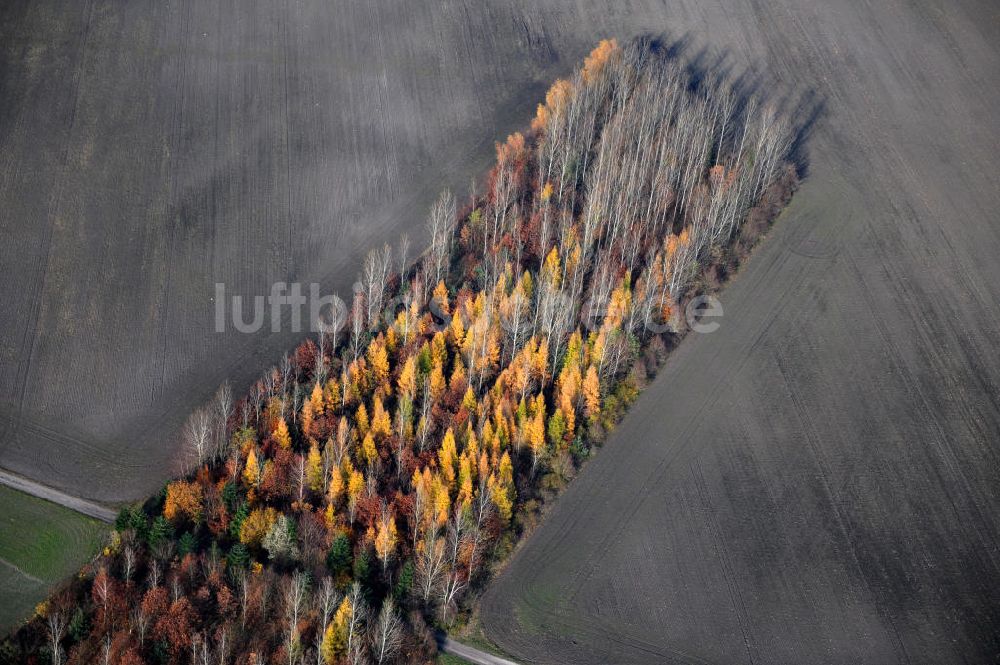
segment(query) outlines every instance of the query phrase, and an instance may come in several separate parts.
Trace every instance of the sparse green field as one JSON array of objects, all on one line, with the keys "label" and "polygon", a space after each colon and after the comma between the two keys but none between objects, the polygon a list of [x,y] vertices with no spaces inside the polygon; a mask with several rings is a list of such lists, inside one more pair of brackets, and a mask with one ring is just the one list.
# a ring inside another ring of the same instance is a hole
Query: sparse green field
[{"label": "sparse green field", "polygon": [[436,662],[437,665],[469,665],[469,662],[457,656],[445,653],[439,653]]},{"label": "sparse green field", "polygon": [[5,632],[31,613],[33,606],[40,601],[54,585],[76,571],[98,548],[106,528],[102,523],[51,503],[5,487],[0,487],[0,631]]}]

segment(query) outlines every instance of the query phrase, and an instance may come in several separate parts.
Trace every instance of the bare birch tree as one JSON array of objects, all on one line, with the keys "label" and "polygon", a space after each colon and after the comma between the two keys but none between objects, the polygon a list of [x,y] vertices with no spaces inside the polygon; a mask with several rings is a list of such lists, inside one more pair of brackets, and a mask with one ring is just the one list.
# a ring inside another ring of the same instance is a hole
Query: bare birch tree
[{"label": "bare birch tree", "polygon": [[444,190],[432,206],[428,220],[428,228],[430,239],[430,247],[427,255],[425,271],[429,278],[433,277],[431,288],[447,277],[454,231],[454,224],[456,211],[454,198],[450,191]]},{"label": "bare birch tree", "polygon": [[380,250],[371,250],[366,257],[363,268],[362,281],[365,296],[366,312],[365,322],[369,329],[376,326],[382,311],[391,264],[391,247],[387,244]]},{"label": "bare birch tree", "polygon": [[443,539],[438,536],[435,529],[432,527],[427,529],[422,542],[422,547],[418,550],[415,568],[415,582],[425,606],[429,606],[433,597],[440,585],[444,575],[446,562],[445,543]]},{"label": "bare birch tree", "polygon": [[211,451],[212,433],[212,418],[208,410],[203,407],[196,409],[189,417],[184,428],[184,435],[189,455],[192,461],[191,467],[197,467],[206,462]]},{"label": "bare birch tree", "polygon": [[233,411],[233,396],[231,387],[228,381],[221,385],[214,396],[213,409],[216,420],[215,429],[216,440],[215,455],[215,460],[224,460],[228,453],[229,437],[229,428],[228,423]]},{"label": "bare birch tree", "polygon": [[392,659],[402,646],[403,636],[403,622],[396,611],[392,596],[387,596],[383,603],[376,622],[372,631],[370,647],[373,659],[380,665]]},{"label": "bare birch tree", "polygon": [[60,643],[66,629],[66,621],[64,615],[61,611],[54,611],[49,613],[46,619],[46,624],[52,665],[62,665],[64,654]]},{"label": "bare birch tree", "polygon": [[300,571],[296,571],[288,577],[284,595],[285,611],[285,616],[288,627],[286,646],[289,665],[293,665],[294,657],[298,650],[299,642],[298,628],[299,616],[305,603],[308,591],[308,581],[306,575]]}]

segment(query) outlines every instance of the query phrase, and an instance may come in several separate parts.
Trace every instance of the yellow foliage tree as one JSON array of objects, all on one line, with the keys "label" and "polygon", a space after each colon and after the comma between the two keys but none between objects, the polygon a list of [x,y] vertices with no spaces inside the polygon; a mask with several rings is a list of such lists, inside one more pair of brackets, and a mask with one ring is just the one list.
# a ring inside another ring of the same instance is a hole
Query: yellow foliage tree
[{"label": "yellow foliage tree", "polygon": [[450,306],[448,300],[448,290],[443,280],[440,280],[433,290],[433,298],[441,314],[450,315]]},{"label": "yellow foliage tree", "polygon": [[302,407],[302,430],[308,435],[317,436],[313,431],[314,420],[324,414],[324,398],[323,389],[317,381],[314,385],[309,398]]},{"label": "yellow foliage tree", "polygon": [[504,144],[496,143],[497,162],[501,165],[518,159],[524,154],[526,146],[526,142],[523,135],[518,131],[513,134],[509,135]]},{"label": "yellow foliage tree", "polygon": [[612,292],[606,315],[601,330],[610,331],[619,327],[627,314],[631,304],[631,292],[628,285],[628,276],[626,276],[618,287]]},{"label": "yellow foliage tree", "polygon": [[333,665],[341,658],[346,655],[349,630],[353,619],[354,612],[349,597],[345,597],[336,612],[333,620],[326,628],[321,646],[321,652],[326,665]]},{"label": "yellow foliage tree", "polygon": [[386,569],[389,561],[392,557],[398,541],[398,534],[394,516],[387,510],[383,510],[382,514],[377,524],[377,532],[374,542],[376,553],[383,565],[383,573]]},{"label": "yellow foliage tree", "polygon": [[431,349],[432,359],[437,362],[443,367],[446,363],[448,359],[446,335],[440,331],[433,336],[431,343]]},{"label": "yellow foliage tree", "polygon": [[475,394],[470,385],[467,389],[463,397],[462,406],[466,408],[471,414],[475,414],[477,410],[477,402]]},{"label": "yellow foliage tree", "polygon": [[397,381],[398,390],[400,396],[407,396],[412,398],[415,392],[416,386],[416,365],[414,356],[410,355],[407,359],[404,364]]},{"label": "yellow foliage tree", "polygon": [[325,413],[332,417],[340,407],[342,396],[342,386],[341,382],[330,378],[326,383],[323,390],[323,404]]},{"label": "yellow foliage tree", "polygon": [[511,517],[515,495],[513,480],[513,468],[509,454],[505,451],[500,460],[497,474],[491,475],[489,483],[490,497],[504,521],[508,521]]},{"label": "yellow foliage tree", "polygon": [[582,359],[583,342],[581,333],[578,328],[570,336],[567,342],[567,347],[564,356],[563,363],[564,369],[572,365],[580,363]]},{"label": "yellow foliage tree", "polygon": [[549,355],[549,343],[547,338],[538,341],[535,353],[532,358],[532,374],[540,383],[544,384],[546,380]]},{"label": "yellow foliage tree", "polygon": [[261,470],[255,450],[251,448],[248,454],[244,470],[242,476],[245,483],[251,487],[257,487],[261,478]]},{"label": "yellow foliage tree", "polygon": [[545,417],[544,410],[538,410],[534,417],[527,423],[527,440],[532,452],[533,458],[533,467],[544,456],[545,448]]},{"label": "yellow foliage tree", "polygon": [[385,333],[385,346],[388,353],[395,353],[398,345],[398,338],[394,327],[389,327]]},{"label": "yellow foliage tree", "polygon": [[302,430],[308,437],[313,429],[314,417],[314,410],[310,400],[306,400],[301,409],[300,419]]},{"label": "yellow foliage tree", "polygon": [[439,462],[441,471],[449,488],[454,487],[456,478],[455,467],[457,456],[456,441],[452,429],[448,427],[442,441],[441,447],[438,452]]},{"label": "yellow foliage tree", "polygon": [[583,392],[586,415],[590,418],[596,418],[600,412],[600,385],[599,376],[594,365],[591,365],[588,369],[583,384]]},{"label": "yellow foliage tree", "polygon": [[359,405],[359,406],[355,414],[355,421],[359,434],[363,435],[368,432],[370,425],[368,413],[364,403]]},{"label": "yellow foliage tree", "polygon": [[433,362],[429,378],[430,394],[432,401],[437,401],[443,393],[446,387],[446,383],[442,367],[442,363],[436,359]]},{"label": "yellow foliage tree", "polygon": [[547,203],[551,198],[554,191],[554,187],[551,182],[546,182],[541,193],[540,197],[543,203]]},{"label": "yellow foliage tree", "polygon": [[488,478],[490,471],[490,459],[485,450],[483,450],[479,456],[477,472],[479,478]]},{"label": "yellow foliage tree", "polygon": [[389,362],[384,339],[381,334],[370,344],[367,355],[368,361],[375,383],[380,386],[384,384],[388,379],[389,371]]},{"label": "yellow foliage tree", "polygon": [[329,484],[328,495],[332,504],[338,502],[344,494],[347,489],[348,482],[354,469],[349,457],[345,455],[340,466],[334,466],[331,471],[330,486]]},{"label": "yellow foliage tree", "polygon": [[498,331],[495,327],[489,331],[486,347],[482,360],[482,371],[493,371],[497,366],[500,356],[500,341]]},{"label": "yellow foliage tree", "polygon": [[468,426],[466,434],[466,443],[463,451],[463,455],[468,455],[474,461],[478,457],[479,451],[479,446],[478,439],[470,422]]},{"label": "yellow foliage tree", "polygon": [[559,111],[568,101],[573,92],[573,85],[567,79],[557,79],[546,93],[546,105],[553,111]]},{"label": "yellow foliage tree", "polygon": [[376,436],[387,437],[391,434],[391,419],[388,413],[385,409],[382,401],[379,397],[375,397],[372,416],[371,427],[371,433]]},{"label": "yellow foliage tree", "polygon": [[537,109],[536,116],[533,120],[531,126],[534,131],[544,131],[552,117],[557,117],[563,113],[566,103],[573,92],[573,85],[565,79],[559,79],[548,90],[544,104],[539,104]]},{"label": "yellow foliage tree", "polygon": [[435,474],[432,480],[432,489],[434,497],[434,508],[436,515],[436,523],[438,527],[443,527],[448,521],[451,505],[449,491],[447,486],[439,474]]},{"label": "yellow foliage tree", "polygon": [[425,528],[430,521],[433,507],[433,500],[430,471],[425,466],[422,471],[418,468],[414,470],[411,479],[411,485],[414,502],[413,530],[415,539],[421,529]]},{"label": "yellow foliage tree", "polygon": [[471,502],[473,498],[473,488],[472,467],[470,459],[468,455],[463,453],[459,461],[458,488],[458,494],[455,502],[463,506],[468,506]]},{"label": "yellow foliage tree", "polygon": [[617,41],[613,39],[601,41],[585,60],[582,72],[582,77],[585,83],[589,83],[593,82],[606,66],[612,55],[618,51]]},{"label": "yellow foliage tree", "polygon": [[350,523],[353,523],[356,514],[357,502],[363,492],[365,485],[364,476],[356,470],[352,469],[349,476],[348,487],[348,506]]},{"label": "yellow foliage tree", "polygon": [[560,284],[562,275],[560,258],[557,248],[553,247],[547,256],[542,267],[542,273],[549,281],[553,287],[558,288]]},{"label": "yellow foliage tree", "polygon": [[604,359],[604,355],[607,345],[607,333],[603,329],[598,332],[593,341],[590,354],[590,362],[599,368],[603,365]]},{"label": "yellow foliage tree", "polygon": [[365,436],[362,442],[362,456],[366,464],[370,467],[373,465],[378,458],[378,452],[371,432],[368,432]]},{"label": "yellow foliage tree", "polygon": [[449,328],[449,332],[451,337],[451,341],[455,348],[461,348],[465,341],[465,329],[463,320],[459,312],[456,312],[451,321]]},{"label": "yellow foliage tree", "polygon": [[274,508],[268,507],[266,508],[256,508],[245,518],[241,525],[239,537],[242,543],[249,546],[259,546],[264,537],[277,519],[278,513]]},{"label": "yellow foliage tree", "polygon": [[194,523],[198,523],[202,516],[203,504],[202,489],[201,485],[195,482],[176,481],[168,484],[163,513],[168,520],[175,523],[187,519]]},{"label": "yellow foliage tree", "polygon": [[318,492],[324,491],[324,477],[322,457],[320,453],[318,445],[313,441],[308,452],[306,464],[306,480],[311,490]]},{"label": "yellow foliage tree", "polygon": [[282,448],[288,450],[291,446],[291,438],[287,424],[283,418],[279,418],[276,426],[272,433],[272,436],[276,443]]},{"label": "yellow foliage tree", "polygon": [[575,407],[582,383],[582,379],[579,366],[574,362],[565,367],[560,377],[559,386],[558,402],[564,416],[568,434],[571,438],[575,428]]}]

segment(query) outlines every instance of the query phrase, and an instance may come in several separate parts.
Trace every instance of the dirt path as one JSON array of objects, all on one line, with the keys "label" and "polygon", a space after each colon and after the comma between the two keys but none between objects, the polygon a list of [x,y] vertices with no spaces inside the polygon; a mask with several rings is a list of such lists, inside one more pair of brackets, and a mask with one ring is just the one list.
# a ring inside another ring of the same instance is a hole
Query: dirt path
[{"label": "dirt path", "polygon": [[0,564],[7,567],[26,579],[43,586],[45,582],[37,577],[25,571],[18,566],[0,557]]},{"label": "dirt path", "polygon": [[60,491],[1,469],[0,470],[0,484],[57,504],[107,523],[113,523],[116,517],[116,512],[108,507],[77,497],[72,496]]},{"label": "dirt path", "polygon": [[439,650],[462,658],[476,665],[518,665],[514,662],[466,645],[446,637],[444,637],[439,640]]}]

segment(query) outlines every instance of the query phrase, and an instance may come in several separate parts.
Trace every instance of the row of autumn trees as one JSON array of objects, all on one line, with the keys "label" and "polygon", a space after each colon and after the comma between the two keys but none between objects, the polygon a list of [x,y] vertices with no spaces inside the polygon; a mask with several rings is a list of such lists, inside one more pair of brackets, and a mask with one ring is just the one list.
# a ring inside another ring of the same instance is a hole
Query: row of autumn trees
[{"label": "row of autumn trees", "polygon": [[732,264],[735,248],[751,243],[742,232],[747,218],[773,217],[795,179],[784,162],[790,134],[775,114],[721,81],[694,84],[687,72],[641,41],[624,47],[607,40],[596,48],[573,78],[553,84],[528,131],[500,143],[484,191],[459,212],[452,196],[443,194],[429,213],[430,247],[414,267],[395,262],[388,248],[370,255],[346,322],[303,344],[237,401],[226,387],[190,420],[185,431],[191,471],[141,507],[122,511],[109,546],[74,584],[50,599],[8,647],[53,663],[283,663],[374,663],[426,661],[434,649],[428,626],[449,626],[467,597],[530,524],[540,499],[566,479],[636,394],[644,351],[661,349],[683,329],[678,314],[687,297],[706,286],[706,271]]}]

